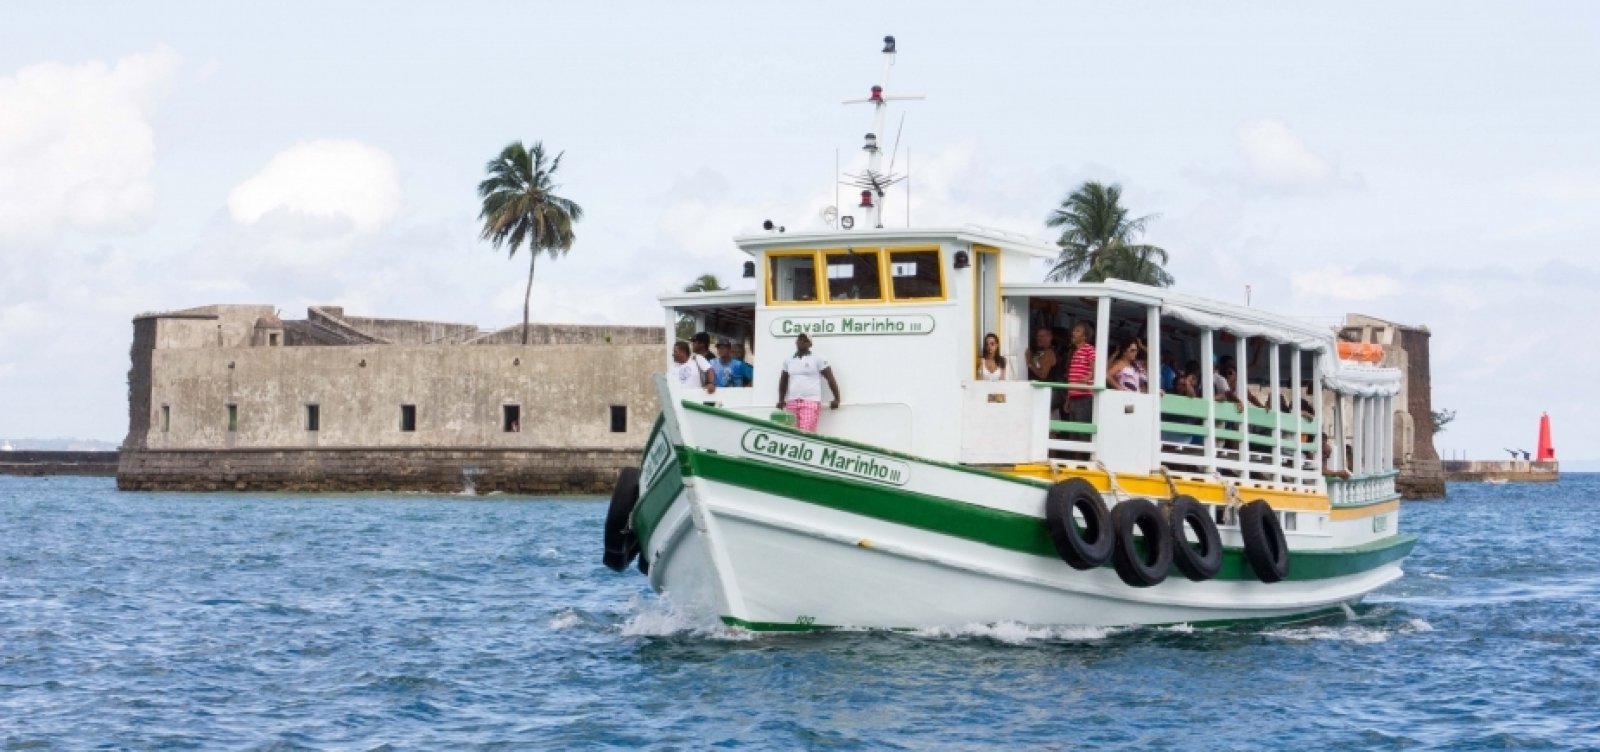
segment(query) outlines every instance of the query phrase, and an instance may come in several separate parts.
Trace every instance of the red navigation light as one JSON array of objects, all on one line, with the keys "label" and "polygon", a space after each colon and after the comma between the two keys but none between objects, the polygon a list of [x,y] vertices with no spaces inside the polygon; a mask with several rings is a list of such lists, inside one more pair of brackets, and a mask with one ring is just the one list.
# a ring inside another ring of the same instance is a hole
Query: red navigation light
[{"label": "red navigation light", "polygon": [[873,208],[872,195],[871,190],[863,190],[861,193],[861,199],[860,208]]},{"label": "red navigation light", "polygon": [[871,87],[871,95],[870,99],[873,101],[882,101],[882,87],[875,85]]}]

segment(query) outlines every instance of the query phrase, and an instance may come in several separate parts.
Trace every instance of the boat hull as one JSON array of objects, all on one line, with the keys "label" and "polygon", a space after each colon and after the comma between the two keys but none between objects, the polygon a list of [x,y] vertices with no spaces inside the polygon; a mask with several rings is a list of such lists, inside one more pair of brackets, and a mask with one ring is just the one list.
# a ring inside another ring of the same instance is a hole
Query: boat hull
[{"label": "boat hull", "polygon": [[[1291,578],[1268,585],[1256,579],[1244,560],[1236,528],[1222,530],[1226,547],[1223,570],[1212,580],[1191,583],[1175,571],[1156,587],[1136,588],[1123,583],[1109,566],[1079,572],[1056,557],[1042,521],[1046,485],[794,433],[775,425],[700,410],[681,412],[659,430],[646,456],[646,488],[635,516],[653,587],[668,596],[679,609],[750,629],[782,631],[835,628],[918,629],[997,623],[1103,626],[1188,623],[1197,625],[1293,620],[1335,611],[1401,576],[1401,562],[1415,540],[1397,534],[1352,544],[1333,534],[1291,542]],[[784,445],[789,457],[772,453],[772,440]]]}]

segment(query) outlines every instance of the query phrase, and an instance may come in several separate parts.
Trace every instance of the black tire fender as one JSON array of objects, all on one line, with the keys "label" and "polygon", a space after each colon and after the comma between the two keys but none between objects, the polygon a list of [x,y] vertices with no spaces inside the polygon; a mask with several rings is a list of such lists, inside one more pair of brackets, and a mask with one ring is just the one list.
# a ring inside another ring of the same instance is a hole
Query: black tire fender
[{"label": "black tire fender", "polygon": [[[1213,578],[1220,571],[1223,559],[1221,538],[1214,521],[1203,505],[1189,495],[1178,495],[1171,500],[1168,509],[1173,555],[1173,563],[1184,576],[1193,581],[1203,581]],[[1191,544],[1187,535],[1192,530],[1197,540]]]},{"label": "black tire fender", "polygon": [[[1136,497],[1119,503],[1111,511],[1112,525],[1115,541],[1112,563],[1119,577],[1127,584],[1134,587],[1151,587],[1165,580],[1172,565],[1173,551],[1170,527],[1166,518],[1152,501]],[[1136,544],[1134,536],[1136,530],[1142,538]]]},{"label": "black tire fender", "polygon": [[[1088,570],[1102,566],[1111,558],[1114,545],[1110,514],[1101,495],[1089,482],[1081,478],[1071,478],[1052,486],[1048,491],[1046,501],[1046,520],[1051,540],[1059,556],[1070,566],[1078,570]],[[1084,523],[1080,528],[1074,515],[1075,511],[1083,516]]]},{"label": "black tire fender", "polygon": [[604,537],[605,547],[603,561],[606,567],[622,572],[639,552],[638,540],[631,528],[631,515],[639,497],[639,468],[625,467],[620,471],[613,490],[605,524]]},{"label": "black tire fender", "polygon": [[1284,532],[1276,514],[1266,501],[1258,499],[1247,503],[1239,510],[1239,523],[1246,559],[1257,577],[1264,583],[1274,583],[1285,579],[1289,573],[1289,550]]}]

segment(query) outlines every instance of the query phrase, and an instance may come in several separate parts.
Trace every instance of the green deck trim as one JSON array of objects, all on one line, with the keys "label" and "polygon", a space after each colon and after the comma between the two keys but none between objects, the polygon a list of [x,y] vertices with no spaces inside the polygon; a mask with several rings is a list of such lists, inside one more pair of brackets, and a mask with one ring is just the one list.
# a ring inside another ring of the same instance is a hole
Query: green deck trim
[{"label": "green deck trim", "polygon": [[1160,424],[1162,432],[1183,434],[1204,437],[1207,433],[1204,426],[1184,423],[1176,423],[1164,421]]},{"label": "green deck trim", "polygon": [[[685,474],[702,477],[829,508],[1022,553],[1058,559],[1043,519],[917,492],[689,448],[679,448]],[[1403,558],[1415,544],[1415,535],[1396,535],[1366,545],[1339,549],[1291,551],[1290,580],[1317,580],[1357,573]],[[1255,580],[1240,548],[1225,549],[1219,580]]]},{"label": "green deck trim", "polygon": [[1047,488],[1052,484],[1043,480],[995,472],[978,467],[932,460],[877,446],[851,440],[802,431],[795,427],[684,399],[682,406],[690,410],[707,413],[807,439],[880,454],[902,460],[963,472],[993,479],[1041,488]]},{"label": "green deck trim", "polygon": [[1088,423],[1053,420],[1049,422],[1049,430],[1052,432],[1060,432],[1086,434],[1096,434],[1097,428],[1094,424]]},{"label": "green deck trim", "polygon": [[[1331,504],[1331,508],[1337,510],[1357,509],[1380,505],[1395,501],[1402,500],[1402,495],[1396,492],[1380,498],[1368,501],[1339,503]],[[1335,480],[1335,478],[1327,478],[1327,480]]]},{"label": "green deck trim", "polygon": [[1095,386],[1087,384],[1075,384],[1060,382],[1034,381],[1029,381],[1031,385],[1037,388],[1060,389],[1071,389],[1077,391],[1091,391],[1098,392],[1107,390],[1107,387],[1101,386]]},{"label": "green deck trim", "polygon": [[669,462],[662,472],[660,481],[641,497],[631,516],[632,527],[639,541],[641,549],[647,549],[650,541],[666,513],[683,488],[682,454],[680,450],[678,461]]},{"label": "green deck trim", "polygon": [[1192,418],[1204,419],[1208,417],[1205,400],[1201,398],[1196,398],[1170,394],[1162,396],[1160,407],[1163,413]]}]

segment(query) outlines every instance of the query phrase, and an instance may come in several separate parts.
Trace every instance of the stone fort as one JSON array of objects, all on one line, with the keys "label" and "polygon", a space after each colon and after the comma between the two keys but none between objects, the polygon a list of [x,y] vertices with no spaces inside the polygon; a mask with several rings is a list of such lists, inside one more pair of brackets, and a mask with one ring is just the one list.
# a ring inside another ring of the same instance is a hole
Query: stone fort
[{"label": "stone fort", "polygon": [[469,324],[355,317],[336,306],[311,307],[303,320],[284,320],[268,305],[212,305],[135,317],[129,377],[129,430],[118,461],[118,487],[125,490],[420,491],[438,492],[597,493],[608,492],[620,467],[635,464],[659,408],[650,377],[665,363],[665,331],[659,327],[532,324],[528,344],[523,346],[521,324],[487,332]]}]

